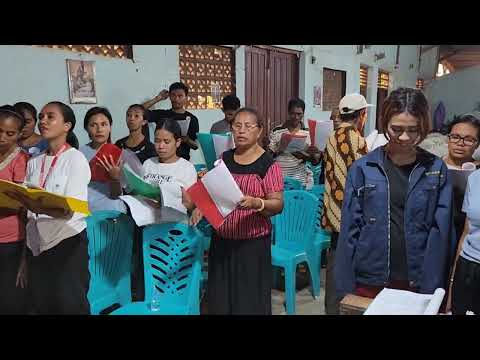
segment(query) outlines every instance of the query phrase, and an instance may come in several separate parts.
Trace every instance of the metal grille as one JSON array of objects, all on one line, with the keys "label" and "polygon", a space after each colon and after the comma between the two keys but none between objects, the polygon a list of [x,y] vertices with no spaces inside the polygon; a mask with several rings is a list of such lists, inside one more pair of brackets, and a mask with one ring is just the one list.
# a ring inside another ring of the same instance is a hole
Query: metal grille
[{"label": "metal grille", "polygon": [[383,71],[379,71],[378,76],[378,88],[388,90],[389,86],[389,73]]},{"label": "metal grille", "polygon": [[189,90],[186,108],[191,109],[216,109],[221,107],[221,101],[224,96],[230,94],[235,94],[235,73],[234,50],[230,48],[226,47],[210,45],[179,45],[179,62],[180,80],[188,86]]},{"label": "metal grille", "polygon": [[116,58],[133,59],[133,54],[132,45],[34,45],[32,46],[45,47],[55,49],[67,50],[75,52],[79,52],[92,54]]}]

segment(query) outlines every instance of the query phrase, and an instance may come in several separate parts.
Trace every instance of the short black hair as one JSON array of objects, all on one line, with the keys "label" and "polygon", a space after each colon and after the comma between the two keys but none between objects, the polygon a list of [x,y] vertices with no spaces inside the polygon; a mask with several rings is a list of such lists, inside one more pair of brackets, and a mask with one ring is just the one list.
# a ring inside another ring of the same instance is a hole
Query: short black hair
[{"label": "short black hair", "polygon": [[29,112],[32,116],[35,122],[37,122],[37,111],[35,107],[30,103],[26,102],[18,102],[13,105],[16,111],[21,114],[22,114],[23,116],[24,112]]},{"label": "short black hair", "polygon": [[9,118],[13,118],[18,121],[17,122],[19,126],[19,130],[20,132],[23,128],[25,124],[25,120],[22,114],[17,111],[16,110],[14,106],[6,104],[7,105],[0,106],[0,120],[3,120]]},{"label": "short black hair", "polygon": [[148,141],[150,138],[150,134],[148,121],[149,116],[149,112],[143,105],[139,104],[133,104],[128,107],[127,112],[132,109],[138,109],[142,111],[143,116],[143,120],[146,120],[147,122],[146,124],[142,126],[142,133],[147,139]]},{"label": "short black hair", "polygon": [[243,113],[247,113],[252,115],[255,116],[258,128],[263,129],[264,125],[263,119],[259,112],[256,109],[247,107],[242,107],[242,108],[238,110],[235,114],[234,119],[240,114]]},{"label": "short black hair", "polygon": [[288,111],[290,111],[294,108],[301,108],[304,113],[305,111],[305,103],[302,99],[298,98],[292,98],[288,103]]},{"label": "short black hair", "polygon": [[341,120],[347,122],[352,121],[360,117],[362,113],[366,111],[366,108],[362,108],[364,109],[357,110],[352,113],[344,114],[340,113],[339,115]]},{"label": "short black hair", "polygon": [[67,123],[67,122],[71,123],[71,127],[69,131],[69,132],[73,132],[76,122],[76,118],[74,112],[71,107],[67,105],[62,102],[56,101],[52,101],[45,105],[45,106],[50,105],[56,105],[60,110],[64,119],[64,122]]},{"label": "short black hair", "polygon": [[185,93],[185,95],[188,95],[188,90],[189,92],[188,86],[181,82],[174,82],[176,83],[172,83],[169,88],[169,93],[175,90],[183,90]]},{"label": "short black hair", "polygon": [[477,139],[480,139],[480,119],[476,116],[474,114],[468,113],[467,114],[463,114],[459,116],[455,116],[453,120],[452,121],[448,123],[448,135],[452,130],[455,125],[462,123],[466,123],[471,125],[477,129]]},{"label": "short black hair", "polygon": [[238,97],[232,94],[228,95],[226,95],[222,100],[222,109],[225,110],[233,110],[235,111],[239,109],[241,105]]},{"label": "short black hair", "polygon": [[158,121],[156,126],[155,131],[164,129],[172,133],[175,139],[176,140],[181,138],[181,128],[177,121],[170,118],[163,118]]}]

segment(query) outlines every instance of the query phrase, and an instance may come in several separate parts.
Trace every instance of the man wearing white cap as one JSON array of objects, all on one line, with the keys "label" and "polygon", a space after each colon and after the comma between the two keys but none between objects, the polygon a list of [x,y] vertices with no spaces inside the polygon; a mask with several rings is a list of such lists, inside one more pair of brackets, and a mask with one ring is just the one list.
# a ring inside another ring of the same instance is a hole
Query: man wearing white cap
[{"label": "man wearing white cap", "polygon": [[344,195],[344,190],[348,169],[354,161],[367,153],[367,145],[362,135],[367,116],[367,108],[371,106],[362,95],[354,93],[345,96],[340,100],[339,108],[341,123],[328,139],[325,154],[325,185],[324,202],[322,218],[322,227],[331,232],[331,245],[327,255],[325,307],[327,316],[339,314],[339,300],[336,296],[335,285],[333,274],[335,251],[340,230],[341,212]]}]

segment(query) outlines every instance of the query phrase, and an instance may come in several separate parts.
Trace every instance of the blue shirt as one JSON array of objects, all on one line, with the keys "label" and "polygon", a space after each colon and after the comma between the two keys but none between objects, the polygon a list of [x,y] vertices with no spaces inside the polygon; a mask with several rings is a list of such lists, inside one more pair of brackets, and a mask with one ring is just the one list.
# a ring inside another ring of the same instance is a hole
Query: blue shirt
[{"label": "blue shirt", "polygon": [[480,170],[477,170],[468,177],[468,182],[463,204],[462,211],[465,212],[469,227],[469,231],[464,241],[460,256],[468,260],[480,263],[480,187]]},{"label": "blue shirt", "polygon": [[[88,197],[89,209],[92,213],[97,211],[104,210],[113,210],[122,212],[127,213],[126,207],[123,201],[119,199],[110,199],[110,183],[106,182],[90,181],[88,188]],[[79,150],[86,158],[89,162],[95,155],[97,151],[93,149],[89,145],[85,145],[79,148]]]}]

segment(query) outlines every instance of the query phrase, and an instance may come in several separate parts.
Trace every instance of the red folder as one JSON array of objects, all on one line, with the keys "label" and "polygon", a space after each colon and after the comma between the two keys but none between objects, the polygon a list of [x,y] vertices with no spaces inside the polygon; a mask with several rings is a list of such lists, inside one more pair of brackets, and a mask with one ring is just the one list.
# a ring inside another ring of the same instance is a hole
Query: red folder
[{"label": "red folder", "polygon": [[117,163],[122,153],[122,149],[111,143],[106,143],[100,147],[94,157],[90,160],[91,177],[91,181],[107,182],[111,181],[106,170],[96,158],[104,159],[104,155],[108,159],[110,159],[110,154],[116,164]]}]

